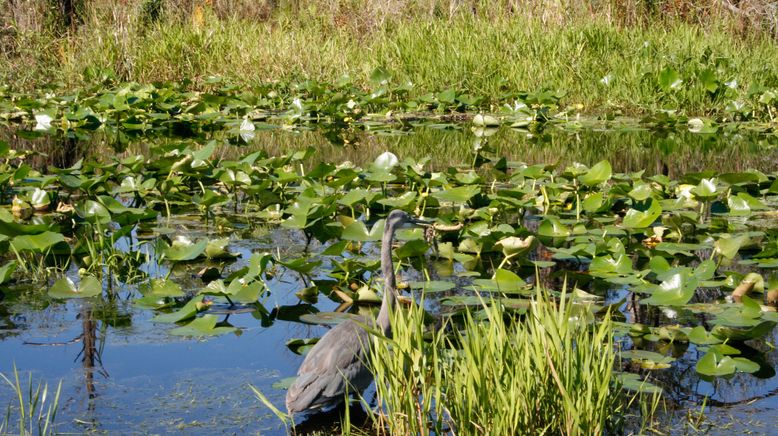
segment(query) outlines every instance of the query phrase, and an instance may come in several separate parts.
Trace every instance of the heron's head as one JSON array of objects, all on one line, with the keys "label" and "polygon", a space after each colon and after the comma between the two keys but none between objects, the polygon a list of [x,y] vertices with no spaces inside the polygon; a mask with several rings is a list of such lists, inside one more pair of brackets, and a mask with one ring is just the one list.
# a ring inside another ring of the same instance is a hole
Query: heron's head
[{"label": "heron's head", "polygon": [[432,224],[432,222],[414,217],[407,213],[401,210],[394,210],[387,216],[386,223],[386,229],[397,229],[407,225],[423,226],[427,226]]}]

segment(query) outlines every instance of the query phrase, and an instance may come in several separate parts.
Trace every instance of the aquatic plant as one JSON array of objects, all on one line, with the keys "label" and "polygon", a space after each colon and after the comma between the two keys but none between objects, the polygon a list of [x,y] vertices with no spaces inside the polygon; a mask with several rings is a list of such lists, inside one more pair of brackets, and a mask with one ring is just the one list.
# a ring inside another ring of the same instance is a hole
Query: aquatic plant
[{"label": "aquatic plant", "polygon": [[[399,434],[453,433],[474,434],[531,434],[548,432],[557,434],[598,434],[616,431],[623,426],[630,398],[645,394],[629,394],[624,391],[616,367],[617,350],[613,341],[613,327],[608,314],[595,326],[576,315],[575,302],[564,292],[557,302],[552,300],[539,289],[530,309],[523,315],[496,300],[480,299],[481,305],[465,312],[461,323],[451,322],[442,329],[426,330],[422,306],[412,305],[410,309],[395,311],[393,320],[394,338],[375,337],[376,346],[371,349],[378,405],[372,417],[378,433]],[[637,401],[649,404],[649,423],[658,403],[648,396]]]},{"label": "aquatic plant", "polygon": [[21,382],[18,371],[15,366],[12,380],[0,372],[0,377],[15,393],[17,401],[15,405],[9,404],[4,418],[0,423],[0,434],[9,434],[14,430],[12,417],[16,417],[17,426],[16,430],[21,435],[30,435],[34,434],[44,436],[54,434],[54,423],[59,406],[59,400],[62,384],[60,380],[55,392],[50,392],[48,384],[34,384],[30,373],[26,388]]}]

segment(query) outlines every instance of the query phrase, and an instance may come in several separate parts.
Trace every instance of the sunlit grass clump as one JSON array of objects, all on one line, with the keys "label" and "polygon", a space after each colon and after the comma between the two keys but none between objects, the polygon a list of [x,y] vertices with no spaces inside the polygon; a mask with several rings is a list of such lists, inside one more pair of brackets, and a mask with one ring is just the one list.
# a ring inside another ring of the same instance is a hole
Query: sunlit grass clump
[{"label": "sunlit grass clump", "polygon": [[0,435],[11,434],[15,432],[21,435],[49,435],[54,433],[54,423],[58,408],[61,389],[62,385],[61,380],[54,392],[50,391],[48,384],[34,383],[31,372],[26,386],[22,384],[18,372],[15,367],[12,379],[0,372],[1,386],[4,384],[11,388],[15,395],[15,404],[8,404],[3,417],[0,417]]},{"label": "sunlit grass clump", "polygon": [[508,311],[496,301],[485,305],[482,311],[466,314],[462,325],[448,336],[440,331],[423,336],[423,311],[418,307],[395,313],[393,323],[394,339],[375,338],[372,360],[379,406],[373,416],[377,430],[391,434],[424,434],[433,433],[474,434],[598,434],[617,430],[622,426],[630,398],[623,394],[615,373],[616,351],[613,344],[612,323],[608,315],[599,324],[589,324],[574,318],[571,304],[564,297],[556,303],[548,300],[540,291],[534,305],[522,319]]}]

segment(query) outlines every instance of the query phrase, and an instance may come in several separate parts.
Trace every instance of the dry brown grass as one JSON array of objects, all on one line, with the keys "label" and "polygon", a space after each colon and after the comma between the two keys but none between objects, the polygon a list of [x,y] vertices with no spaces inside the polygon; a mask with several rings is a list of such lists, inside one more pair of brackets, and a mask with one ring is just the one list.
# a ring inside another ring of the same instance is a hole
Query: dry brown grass
[{"label": "dry brown grass", "polygon": [[359,32],[402,19],[423,17],[450,18],[462,14],[474,14],[494,19],[515,15],[538,19],[546,23],[562,24],[581,19],[595,19],[622,26],[644,25],[671,20],[678,20],[702,26],[718,26],[725,22],[732,24],[740,32],[765,32],[778,37],[778,1],[774,0],[551,0],[271,0],[128,0],[118,1],[98,0],[87,2],[80,0],[0,0],[0,28],[12,27],[20,31],[43,31],[64,18],[68,10],[84,24],[95,24],[94,17],[103,25],[110,25],[121,17],[120,21],[132,21],[157,6],[163,20],[184,21],[203,10],[208,10],[220,19],[240,19],[254,21],[273,21],[282,15],[292,18],[300,15],[317,16],[340,27],[347,26]]}]

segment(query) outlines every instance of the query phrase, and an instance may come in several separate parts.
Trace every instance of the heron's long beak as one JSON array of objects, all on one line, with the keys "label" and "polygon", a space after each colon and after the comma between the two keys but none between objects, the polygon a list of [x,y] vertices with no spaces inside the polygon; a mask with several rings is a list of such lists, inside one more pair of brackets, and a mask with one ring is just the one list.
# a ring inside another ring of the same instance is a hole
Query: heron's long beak
[{"label": "heron's long beak", "polygon": [[415,225],[424,226],[431,226],[433,223],[433,221],[412,217],[410,219],[410,223]]}]

